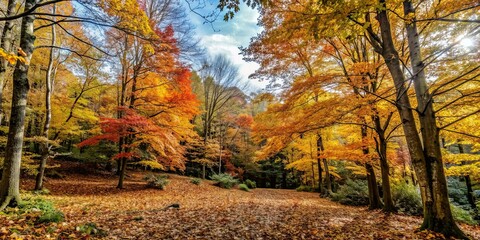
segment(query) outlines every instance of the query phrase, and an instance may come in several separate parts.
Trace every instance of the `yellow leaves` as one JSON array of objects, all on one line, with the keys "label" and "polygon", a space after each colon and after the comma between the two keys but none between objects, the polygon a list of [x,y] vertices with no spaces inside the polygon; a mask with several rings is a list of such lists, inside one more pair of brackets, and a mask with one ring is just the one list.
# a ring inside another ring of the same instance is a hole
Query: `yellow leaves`
[{"label": "yellow leaves", "polygon": [[18,48],[18,54],[21,56],[14,55],[16,54],[12,53],[4,52],[6,51],[2,48],[0,48],[0,58],[3,58],[12,65],[16,64],[17,61],[19,61],[23,63],[27,63],[26,62],[24,57],[26,57],[26,53],[20,48]]},{"label": "yellow leaves", "polygon": [[108,14],[118,20],[117,26],[124,29],[128,31],[134,32],[146,37],[150,37],[155,36],[153,29],[150,25],[149,20],[145,12],[141,8],[136,0],[99,0],[99,6]]},{"label": "yellow leaves", "polygon": [[140,165],[145,167],[149,167],[150,169],[154,169],[165,170],[165,167],[157,161],[147,160],[142,160],[140,161],[135,163],[135,164]]},{"label": "yellow leaves", "polygon": [[408,13],[408,14],[404,16],[404,20],[407,25],[408,25],[412,24],[415,19],[415,17],[416,17],[414,12],[412,12]]}]

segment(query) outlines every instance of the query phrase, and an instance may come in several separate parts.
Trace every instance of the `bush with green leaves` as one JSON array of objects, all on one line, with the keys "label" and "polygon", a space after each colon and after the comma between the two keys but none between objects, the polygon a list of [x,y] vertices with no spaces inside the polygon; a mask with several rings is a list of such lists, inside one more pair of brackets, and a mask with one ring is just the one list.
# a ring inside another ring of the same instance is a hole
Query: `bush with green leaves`
[{"label": "bush with green leaves", "polygon": [[409,215],[423,215],[423,207],[419,189],[415,186],[411,184],[406,183],[404,180],[392,186],[392,197],[396,207],[398,211]]},{"label": "bush with green leaves", "polygon": [[359,180],[355,180],[347,179],[344,185],[340,186],[337,192],[332,194],[332,200],[340,203],[345,205],[360,206],[364,206],[369,204],[368,187],[366,181]]},{"label": "bush with green leaves", "polygon": [[106,231],[100,228],[95,224],[97,223],[90,222],[89,223],[83,224],[76,227],[76,231],[80,232],[88,236],[105,237],[108,235]]},{"label": "bush with green leaves", "polygon": [[256,182],[249,179],[245,180],[244,184],[249,188],[251,189],[255,189],[257,186],[256,187]]},{"label": "bush with green leaves", "polygon": [[241,190],[249,192],[250,190],[250,188],[245,184],[239,184],[238,188]]},{"label": "bush with green leaves", "polygon": [[223,173],[221,174],[215,174],[210,177],[215,183],[215,185],[220,187],[223,188],[229,189],[233,187],[238,184],[238,181],[228,174]]},{"label": "bush with green leaves", "polygon": [[38,218],[36,219],[36,223],[48,223],[53,222],[58,223],[64,221],[64,214],[60,211],[55,208],[52,202],[44,199],[43,198],[27,196],[24,200],[19,203],[16,209],[11,211],[7,210],[6,213],[24,214],[37,213]]},{"label": "bush with green leaves", "polygon": [[190,181],[191,183],[196,185],[200,185],[202,181],[200,178],[191,178]]},{"label": "bush with green leaves", "polygon": [[475,225],[479,223],[472,217],[474,215],[469,211],[465,210],[462,208],[453,204],[450,204],[452,212],[452,214],[455,220],[461,222],[466,223],[471,225]]},{"label": "bush with green leaves", "polygon": [[448,177],[447,179],[448,193],[450,199],[454,204],[458,206],[462,206],[462,208],[470,209],[470,206],[467,197],[467,188],[465,183],[460,181],[459,177]]},{"label": "bush with green leaves", "polygon": [[302,185],[298,187],[297,186],[296,191],[303,192],[312,192],[315,190],[311,187],[312,186]]},{"label": "bush with green leaves", "polygon": [[169,179],[168,181],[169,176],[167,175],[161,175],[147,174],[144,178],[144,179],[147,183],[147,187],[154,188],[162,190],[165,190],[167,185],[169,184]]}]

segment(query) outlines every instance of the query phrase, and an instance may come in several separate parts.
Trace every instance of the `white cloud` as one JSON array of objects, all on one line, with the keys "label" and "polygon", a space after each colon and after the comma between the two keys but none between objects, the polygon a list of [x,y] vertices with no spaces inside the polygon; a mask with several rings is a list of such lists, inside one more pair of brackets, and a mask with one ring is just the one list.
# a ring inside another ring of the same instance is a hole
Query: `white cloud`
[{"label": "white cloud", "polygon": [[249,83],[251,91],[255,91],[264,88],[266,84],[255,79],[248,79],[248,76],[253,73],[258,69],[259,65],[251,62],[245,62],[240,54],[239,46],[247,47],[250,41],[250,38],[256,36],[261,30],[257,23],[259,15],[258,11],[251,9],[243,4],[242,4],[240,12],[235,15],[234,19],[228,22],[224,22],[220,19],[212,25],[206,24],[202,24],[202,20],[197,15],[191,14],[192,22],[197,25],[197,33],[198,33],[202,43],[207,50],[208,54],[212,57],[219,54],[224,54],[238,67],[242,80]]}]

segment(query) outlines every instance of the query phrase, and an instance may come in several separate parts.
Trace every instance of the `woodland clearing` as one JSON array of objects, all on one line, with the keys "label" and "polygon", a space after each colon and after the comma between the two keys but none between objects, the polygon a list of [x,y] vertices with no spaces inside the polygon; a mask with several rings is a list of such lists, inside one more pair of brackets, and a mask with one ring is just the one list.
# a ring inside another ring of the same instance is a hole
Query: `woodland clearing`
[{"label": "woodland clearing", "polygon": [[[65,213],[65,221],[60,223],[33,224],[29,216],[16,217],[0,214],[0,239],[161,239],[438,239],[442,237],[430,232],[415,230],[421,225],[421,218],[394,214],[387,215],[379,211],[369,211],[364,207],[354,207],[344,206],[319,197],[317,193],[298,192],[294,190],[264,189],[260,188],[247,192],[236,189],[223,189],[215,186],[209,181],[204,181],[199,185],[192,184],[189,177],[169,174],[170,183],[165,190],[148,189],[142,179],[144,173],[132,172],[125,182],[125,189],[115,189],[116,177],[71,174],[63,179],[50,179],[45,186],[52,194],[41,196],[52,201],[57,209]],[[480,228],[462,224],[461,228],[474,239],[480,239]],[[22,184],[24,189],[32,189],[34,182],[27,178]],[[180,205],[179,209],[165,207],[175,203]]]}]

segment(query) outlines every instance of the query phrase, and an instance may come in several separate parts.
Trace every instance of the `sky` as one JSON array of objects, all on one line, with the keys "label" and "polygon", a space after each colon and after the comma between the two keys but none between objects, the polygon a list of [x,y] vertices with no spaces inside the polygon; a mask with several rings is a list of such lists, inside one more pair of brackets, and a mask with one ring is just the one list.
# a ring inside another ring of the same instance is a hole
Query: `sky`
[{"label": "sky", "polygon": [[257,25],[257,20],[259,16],[258,11],[250,8],[243,4],[242,3],[241,10],[235,15],[234,19],[227,22],[223,21],[223,14],[221,14],[213,24],[204,24],[204,19],[194,13],[190,13],[190,17],[193,24],[197,27],[196,31],[201,41],[201,43],[206,49],[208,54],[213,57],[219,54],[224,54],[239,68],[240,76],[242,80],[249,83],[250,91],[254,92],[263,89],[267,83],[260,82],[256,79],[248,79],[248,76],[254,72],[260,66],[256,63],[250,62],[245,62],[240,54],[239,46],[247,47],[250,41],[250,38],[255,36],[261,32],[261,28]]}]

